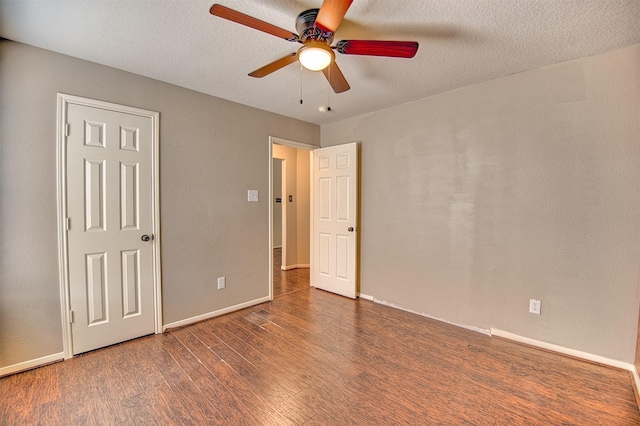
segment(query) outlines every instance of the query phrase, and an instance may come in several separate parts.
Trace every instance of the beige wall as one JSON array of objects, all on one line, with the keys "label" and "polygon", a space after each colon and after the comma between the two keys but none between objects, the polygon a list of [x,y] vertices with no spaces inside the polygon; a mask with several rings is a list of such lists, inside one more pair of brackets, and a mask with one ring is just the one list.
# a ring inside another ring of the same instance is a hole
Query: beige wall
[{"label": "beige wall", "polygon": [[283,229],[282,224],[282,210],[283,202],[277,203],[274,200],[279,197],[282,201],[282,160],[273,158],[273,167],[272,171],[273,175],[273,245],[274,248],[282,247],[282,233]]},{"label": "beige wall", "polygon": [[[163,310],[165,324],[174,322],[268,296],[268,186],[269,136],[319,145],[319,127],[110,68],[9,41],[0,41],[0,368],[62,352],[58,271],[56,220],[56,97],[59,92],[143,108],[160,112],[160,167]],[[247,203],[248,189],[260,190],[260,202]],[[227,289],[220,291],[215,288],[217,276],[226,276]]]},{"label": "beige wall", "polygon": [[[283,181],[282,207],[283,223],[283,238],[282,243],[283,247],[282,256],[282,266],[286,268],[297,264],[297,234],[296,230],[297,224],[297,210],[295,207],[297,203],[297,181],[296,177],[297,161],[296,150],[290,147],[278,145],[273,145],[273,158],[282,159]],[[289,202],[289,195],[293,195],[293,201]]]},{"label": "beige wall", "polygon": [[[640,268],[639,153],[640,45],[515,75],[322,127],[322,146],[362,140],[361,288],[364,294],[452,322],[484,328],[495,327],[524,336],[628,362],[634,359],[638,318],[637,292]],[[318,127],[116,70],[5,40],[0,44],[0,368],[62,351],[57,258],[55,166],[56,93],[60,92],[160,111],[161,201],[164,318],[166,324],[268,295],[268,199],[268,136],[319,144]],[[542,298],[542,316],[527,314],[528,298]],[[246,203],[246,189],[259,189],[260,203]],[[215,277],[227,276],[227,290],[215,291]]]},{"label": "beige wall", "polygon": [[311,165],[310,160],[310,150],[297,149],[297,198],[298,200],[296,208],[297,214],[297,265],[310,265],[310,169]]},{"label": "beige wall", "polygon": [[[638,323],[638,287],[640,267],[640,45],[510,76],[321,127],[322,147],[361,140],[362,149],[361,234],[361,291],[378,299],[455,323],[485,329],[493,327],[530,338],[622,361],[633,363]],[[529,298],[542,299],[542,316],[528,314]]]}]

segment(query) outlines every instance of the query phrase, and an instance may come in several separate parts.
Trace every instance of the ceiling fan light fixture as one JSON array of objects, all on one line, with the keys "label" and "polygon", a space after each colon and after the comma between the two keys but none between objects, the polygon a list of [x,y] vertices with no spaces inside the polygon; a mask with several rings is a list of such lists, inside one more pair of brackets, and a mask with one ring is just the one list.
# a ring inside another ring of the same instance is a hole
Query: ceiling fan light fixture
[{"label": "ceiling fan light fixture", "polygon": [[312,42],[305,44],[298,52],[298,59],[302,66],[311,71],[318,71],[322,70],[331,64],[335,57],[333,50],[327,44],[320,42]]}]

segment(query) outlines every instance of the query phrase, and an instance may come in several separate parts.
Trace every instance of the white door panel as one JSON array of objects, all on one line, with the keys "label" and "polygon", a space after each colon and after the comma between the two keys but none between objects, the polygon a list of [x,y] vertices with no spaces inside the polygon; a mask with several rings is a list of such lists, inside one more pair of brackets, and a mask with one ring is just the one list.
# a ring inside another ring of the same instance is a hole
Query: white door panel
[{"label": "white door panel", "polygon": [[72,334],[73,353],[77,354],[155,332],[155,319],[153,239],[145,242],[141,240],[142,234],[153,235],[153,123],[149,117],[70,103],[67,110],[69,133],[67,140],[67,210],[70,226],[68,233],[68,271],[70,307],[73,313]]},{"label": "white door panel", "polygon": [[314,286],[329,291],[352,298],[357,296],[357,223],[357,182],[358,170],[357,143],[342,145],[314,150],[313,189],[313,225],[314,239],[313,262]]}]

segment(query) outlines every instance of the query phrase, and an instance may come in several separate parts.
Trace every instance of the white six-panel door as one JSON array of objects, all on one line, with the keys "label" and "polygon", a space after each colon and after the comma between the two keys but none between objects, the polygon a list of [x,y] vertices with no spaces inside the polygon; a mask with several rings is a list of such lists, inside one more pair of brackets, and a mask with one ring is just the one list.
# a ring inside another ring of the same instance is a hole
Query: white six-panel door
[{"label": "white six-panel door", "polygon": [[357,239],[358,169],[357,144],[353,143],[313,150],[313,286],[351,298],[357,297]]},{"label": "white six-panel door", "polygon": [[76,354],[153,333],[156,329],[154,290],[153,221],[153,140],[154,124],[150,117],[116,111],[90,106],[69,103],[67,108],[66,169],[68,272],[72,351]]}]

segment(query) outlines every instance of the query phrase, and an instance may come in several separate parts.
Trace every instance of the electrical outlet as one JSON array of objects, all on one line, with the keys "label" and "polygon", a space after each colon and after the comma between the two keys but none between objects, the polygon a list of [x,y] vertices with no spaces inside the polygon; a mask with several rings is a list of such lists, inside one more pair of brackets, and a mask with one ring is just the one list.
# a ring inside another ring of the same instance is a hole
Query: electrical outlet
[{"label": "electrical outlet", "polygon": [[217,280],[217,284],[218,290],[226,288],[226,278],[224,277],[219,277]]},{"label": "electrical outlet", "polygon": [[530,313],[540,315],[541,311],[541,301],[539,300],[534,299],[530,299],[530,303],[529,310]]}]

